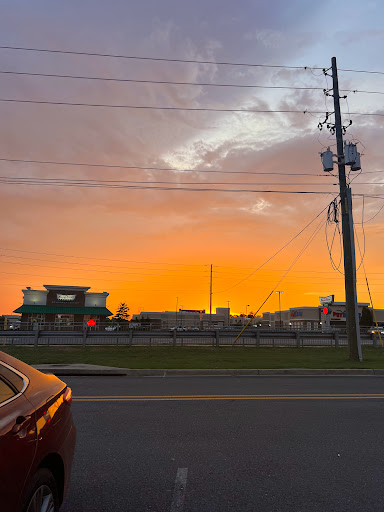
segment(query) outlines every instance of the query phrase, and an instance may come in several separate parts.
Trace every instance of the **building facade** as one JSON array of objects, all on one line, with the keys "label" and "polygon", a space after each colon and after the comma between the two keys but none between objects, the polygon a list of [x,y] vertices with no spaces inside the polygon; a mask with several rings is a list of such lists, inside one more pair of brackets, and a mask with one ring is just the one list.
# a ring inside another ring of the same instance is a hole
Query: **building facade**
[{"label": "building facade", "polygon": [[89,292],[90,287],[69,286],[59,285],[43,285],[46,290],[34,290],[29,287],[22,290],[24,296],[22,305],[13,312],[21,314],[21,327],[29,328],[33,326],[37,328],[41,328],[50,326],[61,328],[79,326],[86,324],[89,320],[93,320],[98,324],[105,322],[107,317],[113,314],[106,308],[106,301],[109,294],[108,292],[97,293]]},{"label": "building facade", "polygon": [[211,315],[204,310],[190,310],[180,309],[177,311],[147,312],[143,311],[138,315],[132,315],[132,324],[137,324],[137,326],[143,326],[156,329],[156,328],[163,329],[178,327],[206,329],[207,328],[220,328],[229,326],[230,318],[230,308],[216,308],[216,312]]},{"label": "building facade", "polygon": [[[309,307],[295,307],[281,312],[283,328],[302,329],[308,330],[321,329],[329,321],[331,327],[335,327],[346,328],[346,306],[345,302],[334,302],[329,308],[331,312],[328,319],[323,312],[323,306]],[[275,311],[274,313],[268,312],[263,313],[262,320],[262,327],[278,328],[280,316],[280,311]],[[384,325],[384,310],[375,310],[376,317],[379,325]],[[369,303],[358,303],[359,316],[361,316],[364,307],[371,309]]]}]

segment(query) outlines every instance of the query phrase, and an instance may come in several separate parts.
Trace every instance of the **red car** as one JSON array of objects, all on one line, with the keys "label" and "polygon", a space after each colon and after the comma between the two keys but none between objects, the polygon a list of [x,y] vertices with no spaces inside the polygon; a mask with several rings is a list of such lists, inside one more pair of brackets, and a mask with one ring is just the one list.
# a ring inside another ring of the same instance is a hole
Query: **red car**
[{"label": "red car", "polygon": [[53,375],[46,375],[0,350],[0,512],[56,512],[62,503],[68,489],[74,452],[76,433],[70,406],[72,401],[71,389],[63,382]]}]

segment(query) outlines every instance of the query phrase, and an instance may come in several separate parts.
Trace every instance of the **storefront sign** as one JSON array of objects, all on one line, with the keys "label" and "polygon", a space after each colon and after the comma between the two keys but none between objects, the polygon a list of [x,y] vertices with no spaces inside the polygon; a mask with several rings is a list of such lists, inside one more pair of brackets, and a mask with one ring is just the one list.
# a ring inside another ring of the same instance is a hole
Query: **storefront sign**
[{"label": "storefront sign", "polygon": [[205,313],[205,310],[201,310],[185,309],[179,309],[179,312],[185,312],[198,313],[202,314],[200,313]]},{"label": "storefront sign", "polygon": [[333,304],[334,300],[334,295],[328,295],[330,296],[323,297],[319,297],[320,303],[323,306],[328,306]]},{"label": "storefront sign", "polygon": [[297,311],[297,310],[295,311],[291,311],[290,315],[292,319],[293,318],[297,317],[301,317],[303,316],[303,312],[301,311]]},{"label": "storefront sign", "polygon": [[76,297],[76,295],[71,295],[57,294],[57,299],[61,301],[74,301]]}]

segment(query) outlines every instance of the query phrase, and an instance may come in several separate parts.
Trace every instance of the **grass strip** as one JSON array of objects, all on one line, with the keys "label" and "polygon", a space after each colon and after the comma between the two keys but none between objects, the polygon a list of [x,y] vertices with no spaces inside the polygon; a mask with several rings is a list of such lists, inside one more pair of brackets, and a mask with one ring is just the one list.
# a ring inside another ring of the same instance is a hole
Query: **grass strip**
[{"label": "grass strip", "polygon": [[363,363],[348,360],[348,348],[313,347],[297,348],[288,348],[222,347],[218,348],[206,347],[87,347],[18,347],[0,346],[1,350],[29,364],[38,364],[49,363],[64,364],[79,363],[136,369],[264,369],[288,368],[347,369],[353,368],[384,369],[384,353],[381,348],[363,347]]}]

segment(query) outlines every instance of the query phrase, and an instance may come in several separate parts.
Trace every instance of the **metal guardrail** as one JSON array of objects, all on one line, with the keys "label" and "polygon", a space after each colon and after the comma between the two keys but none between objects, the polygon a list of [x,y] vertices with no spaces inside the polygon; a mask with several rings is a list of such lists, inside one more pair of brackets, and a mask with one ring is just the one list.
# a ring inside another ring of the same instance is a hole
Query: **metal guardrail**
[{"label": "metal guardrail", "polygon": [[[164,331],[139,331],[131,329],[127,331],[121,331],[105,332],[84,330],[72,331],[48,331],[44,330],[22,331],[0,331],[0,346],[58,346],[62,345],[79,346],[180,346],[210,346],[214,347],[231,346],[234,342],[239,332],[238,330],[215,330],[194,332]],[[297,347],[318,346],[339,347],[348,345],[346,334],[337,330],[324,332],[318,331],[267,330],[255,329],[244,332],[237,342],[236,346],[255,346]],[[378,335],[371,333],[361,333],[362,344],[366,346],[379,346]]]}]

